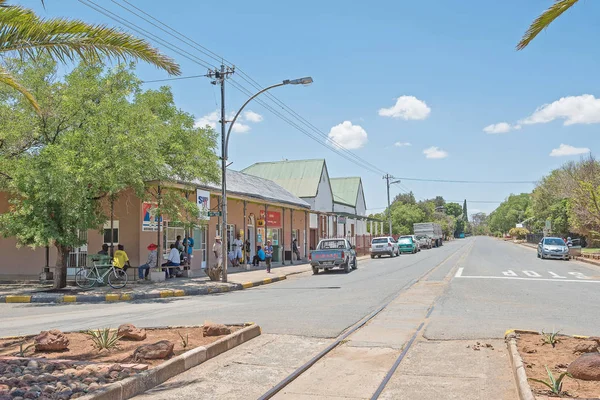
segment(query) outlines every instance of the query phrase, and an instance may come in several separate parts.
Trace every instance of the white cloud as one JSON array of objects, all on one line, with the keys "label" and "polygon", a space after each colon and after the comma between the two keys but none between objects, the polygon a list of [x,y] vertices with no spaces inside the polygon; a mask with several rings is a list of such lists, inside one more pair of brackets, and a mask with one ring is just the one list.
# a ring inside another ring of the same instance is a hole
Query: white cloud
[{"label": "white cloud", "polygon": [[505,122],[500,122],[502,123],[493,124],[489,125],[484,128],[483,127],[483,131],[489,134],[497,134],[510,132],[513,129],[519,129]]},{"label": "white cloud", "polygon": [[328,136],[333,141],[347,149],[358,149],[364,146],[368,140],[367,132],[359,125],[354,125],[349,121],[344,121],[344,122],[331,128]]},{"label": "white cloud", "polygon": [[423,154],[425,154],[426,158],[431,159],[442,159],[448,157],[448,153],[445,151],[437,147],[433,146],[424,150],[423,149]]},{"label": "white cloud", "polygon": [[246,121],[251,122],[257,123],[263,121],[263,116],[257,113],[250,110],[244,113],[244,118],[245,116]]},{"label": "white cloud", "polygon": [[[251,130],[251,126],[243,122],[257,123],[263,121],[263,116],[252,111],[248,111],[239,116],[232,128],[232,132],[237,133],[245,133]],[[196,120],[194,126],[198,128],[208,126],[216,130],[219,124],[220,116],[220,112],[217,110],[206,115]],[[230,121],[234,118],[235,114],[231,113],[226,116],[226,120]]]},{"label": "white cloud", "polygon": [[551,150],[550,156],[556,157],[578,155],[585,154],[590,152],[590,148],[579,148],[572,146],[564,144],[560,144],[558,148]]},{"label": "white cloud", "polygon": [[600,123],[600,99],[596,99],[593,95],[586,94],[579,96],[570,96],[564,97],[552,103],[543,105],[537,109],[534,113],[520,122],[522,124],[530,124],[547,123],[557,119],[565,119],[564,125]]},{"label": "white cloud", "polygon": [[399,147],[406,147],[411,146],[411,143],[407,142],[398,142],[394,143],[394,146]]},{"label": "white cloud", "polygon": [[381,108],[378,112],[380,116],[397,118],[401,118],[405,120],[422,120],[427,118],[430,114],[431,110],[424,101],[420,100],[413,96],[401,96],[396,99],[396,104],[389,108]]}]

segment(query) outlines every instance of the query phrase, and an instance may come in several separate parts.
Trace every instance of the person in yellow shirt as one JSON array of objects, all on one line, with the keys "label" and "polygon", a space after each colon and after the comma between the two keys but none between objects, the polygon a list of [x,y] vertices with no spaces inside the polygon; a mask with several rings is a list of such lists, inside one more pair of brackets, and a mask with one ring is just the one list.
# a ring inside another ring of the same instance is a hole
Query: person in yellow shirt
[{"label": "person in yellow shirt", "polygon": [[113,260],[113,264],[115,267],[124,269],[125,271],[131,266],[129,260],[127,253],[124,250],[124,246],[121,244],[118,245],[118,250],[114,252]]}]

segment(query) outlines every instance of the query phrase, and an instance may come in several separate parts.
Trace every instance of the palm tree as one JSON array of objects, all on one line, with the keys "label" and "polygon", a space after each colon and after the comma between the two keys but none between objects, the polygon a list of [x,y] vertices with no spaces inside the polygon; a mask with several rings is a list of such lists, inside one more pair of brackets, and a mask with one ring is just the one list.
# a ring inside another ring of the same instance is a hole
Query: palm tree
[{"label": "palm tree", "polygon": [[[178,64],[145,41],[120,30],[102,25],[91,25],[79,20],[71,20],[60,18],[47,19],[39,18],[33,11],[20,6],[8,5],[6,0],[0,0],[0,60],[3,55],[16,54],[21,58],[34,57],[41,53],[46,53],[63,63],[78,58],[89,61],[94,61],[104,58],[120,60],[128,58],[145,61],[173,75],[180,75],[180,69]],[[23,94],[39,114],[40,107],[32,94],[22,85],[5,69],[0,66],[0,83],[11,87]]]},{"label": "palm tree", "polygon": [[522,50],[543,30],[548,27],[551,23],[563,13],[578,2],[578,0],[555,0],[555,3],[534,20],[520,41],[517,46],[517,50]]}]

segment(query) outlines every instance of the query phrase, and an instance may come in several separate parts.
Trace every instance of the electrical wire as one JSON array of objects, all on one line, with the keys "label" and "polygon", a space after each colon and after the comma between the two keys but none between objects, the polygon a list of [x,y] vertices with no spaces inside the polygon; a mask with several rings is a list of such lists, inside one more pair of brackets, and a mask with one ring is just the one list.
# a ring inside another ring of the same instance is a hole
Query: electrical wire
[{"label": "electrical wire", "polygon": [[397,179],[412,181],[430,182],[445,183],[452,183],[475,184],[536,184],[536,181],[488,181],[466,180],[455,180],[437,179],[415,178],[410,178],[405,177]]},{"label": "electrical wire", "polygon": [[196,78],[203,77],[207,77],[210,75],[205,74],[203,75],[197,75],[182,77],[167,78],[163,79],[149,80],[142,81],[142,83],[146,84],[147,83],[152,83],[170,81],[180,80]]}]

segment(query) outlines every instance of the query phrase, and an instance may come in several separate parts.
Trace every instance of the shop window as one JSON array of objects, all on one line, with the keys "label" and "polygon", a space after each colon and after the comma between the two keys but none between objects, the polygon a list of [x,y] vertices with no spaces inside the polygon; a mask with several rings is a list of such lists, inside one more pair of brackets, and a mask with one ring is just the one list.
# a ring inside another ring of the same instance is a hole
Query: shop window
[{"label": "shop window", "polygon": [[103,227],[103,243],[110,245],[112,243],[116,244],[115,245],[119,243],[119,221],[117,220],[113,220],[113,231],[112,242],[111,239],[111,222],[109,221],[105,222],[105,223]]}]

